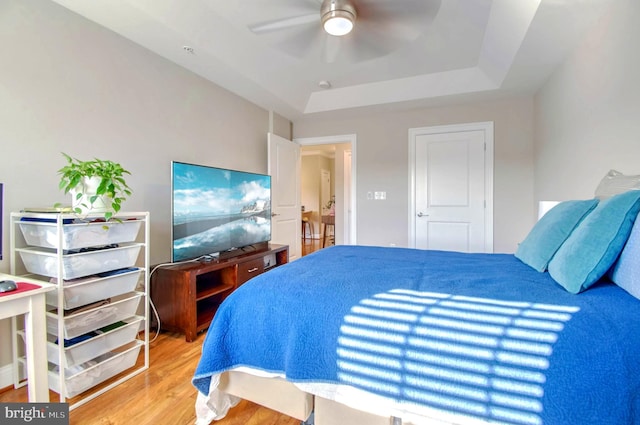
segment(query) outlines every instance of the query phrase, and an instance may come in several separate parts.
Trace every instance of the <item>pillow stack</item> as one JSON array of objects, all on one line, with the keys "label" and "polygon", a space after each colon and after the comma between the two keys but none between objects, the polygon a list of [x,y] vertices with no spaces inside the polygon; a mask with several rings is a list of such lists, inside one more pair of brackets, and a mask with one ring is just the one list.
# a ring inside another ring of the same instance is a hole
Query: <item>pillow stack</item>
[{"label": "pillow stack", "polygon": [[562,202],[551,209],[538,221],[522,243],[518,247],[515,256],[531,267],[540,272],[544,272],[555,253],[578,225],[598,204],[598,199],[580,200]]},{"label": "pillow stack", "polygon": [[[640,190],[631,190],[611,197],[598,203],[596,199],[585,201],[569,201],[559,204],[543,216],[520,246],[516,254],[517,258],[539,271],[548,270],[552,278],[569,292],[576,294],[589,288],[610,270],[620,255],[628,239],[637,216],[640,210]],[[618,271],[612,274],[625,282],[629,282],[628,274],[636,272],[625,266],[621,268],[617,265]],[[640,229],[638,235],[636,244],[640,244]],[[638,255],[640,246],[632,254]],[[640,288],[635,289],[640,293]]]}]

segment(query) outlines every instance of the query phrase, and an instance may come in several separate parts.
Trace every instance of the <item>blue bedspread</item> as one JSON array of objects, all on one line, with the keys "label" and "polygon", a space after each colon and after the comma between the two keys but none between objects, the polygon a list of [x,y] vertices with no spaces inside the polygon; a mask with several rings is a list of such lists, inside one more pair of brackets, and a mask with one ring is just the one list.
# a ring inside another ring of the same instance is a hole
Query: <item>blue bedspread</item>
[{"label": "blue bedspread", "polygon": [[601,282],[579,296],[567,293],[545,273],[539,273],[508,254],[477,254],[356,246],[338,246],[324,249],[252,279],[230,295],[220,307],[208,331],[193,382],[200,392],[207,394],[211,375],[240,366],[282,373],[292,382],[319,382],[349,385],[393,400],[419,413],[421,406],[499,422],[521,424],[640,424],[640,302],[610,282]]}]

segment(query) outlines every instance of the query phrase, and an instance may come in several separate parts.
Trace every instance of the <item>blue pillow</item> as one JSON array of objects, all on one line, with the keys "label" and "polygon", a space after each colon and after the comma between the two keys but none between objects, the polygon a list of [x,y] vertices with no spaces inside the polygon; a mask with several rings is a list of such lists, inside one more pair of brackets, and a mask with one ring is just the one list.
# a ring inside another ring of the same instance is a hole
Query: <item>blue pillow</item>
[{"label": "blue pillow", "polygon": [[540,272],[544,272],[553,256],[573,230],[598,203],[597,199],[585,200],[566,201],[557,205],[550,210],[537,222],[524,240],[518,247],[515,256],[529,266]]},{"label": "blue pillow", "polygon": [[612,197],[602,202],[580,223],[558,250],[548,266],[549,272],[552,278],[569,292],[576,294],[588,288],[602,277],[614,263],[628,239],[632,227],[640,209],[640,190],[633,190]]},{"label": "blue pillow", "polygon": [[626,244],[622,251],[618,260],[612,269],[610,277],[612,281],[635,297],[640,299],[640,219],[636,218],[636,220]]}]

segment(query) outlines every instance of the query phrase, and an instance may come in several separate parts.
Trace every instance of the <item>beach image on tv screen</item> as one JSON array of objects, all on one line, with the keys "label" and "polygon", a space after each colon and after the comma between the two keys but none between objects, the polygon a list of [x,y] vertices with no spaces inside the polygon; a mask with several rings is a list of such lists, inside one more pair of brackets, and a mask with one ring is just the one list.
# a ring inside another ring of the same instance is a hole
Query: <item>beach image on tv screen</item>
[{"label": "beach image on tv screen", "polygon": [[271,233],[270,176],[175,162],[173,166],[173,261],[196,258],[203,255],[218,253],[269,240]]}]

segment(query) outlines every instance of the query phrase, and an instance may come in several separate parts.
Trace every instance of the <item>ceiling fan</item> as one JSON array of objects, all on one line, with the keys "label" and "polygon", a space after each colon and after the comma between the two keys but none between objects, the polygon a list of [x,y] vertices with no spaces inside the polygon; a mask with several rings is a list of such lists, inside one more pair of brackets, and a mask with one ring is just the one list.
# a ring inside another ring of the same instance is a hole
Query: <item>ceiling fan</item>
[{"label": "ceiling fan", "polygon": [[[385,56],[405,44],[414,41],[423,33],[438,11],[442,0],[307,0],[304,6],[310,12],[258,23],[249,26],[250,31],[258,35],[287,32],[291,34],[279,37],[276,45],[286,53],[298,57],[306,56],[316,48],[320,48],[325,62],[331,63],[341,60],[357,62]],[[300,0],[296,0],[296,8],[300,8]]]}]

